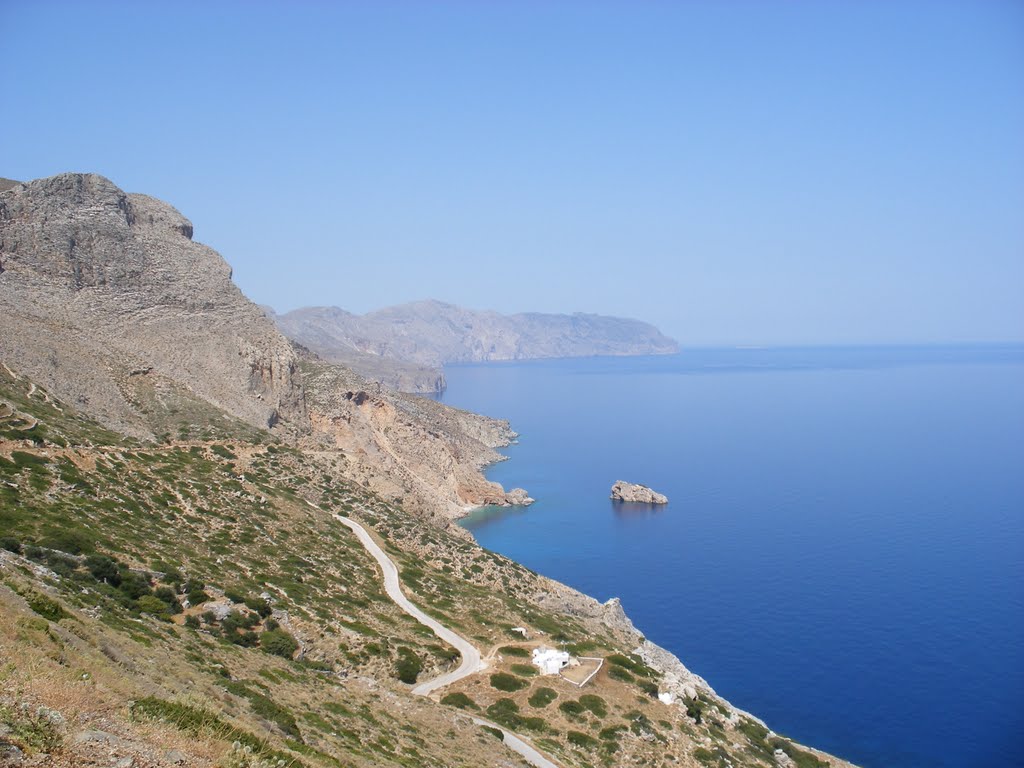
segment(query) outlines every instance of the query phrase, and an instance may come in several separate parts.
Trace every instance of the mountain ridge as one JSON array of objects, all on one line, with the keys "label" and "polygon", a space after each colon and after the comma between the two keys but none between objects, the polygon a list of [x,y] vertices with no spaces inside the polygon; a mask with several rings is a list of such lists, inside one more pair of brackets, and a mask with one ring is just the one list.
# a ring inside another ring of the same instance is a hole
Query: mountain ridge
[{"label": "mountain ridge", "polygon": [[359,316],[338,307],[306,307],[270,316],[287,336],[329,360],[348,364],[368,376],[367,366],[371,360],[380,360],[379,366],[418,366],[429,381],[426,387],[419,383],[420,391],[430,391],[429,376],[434,375],[433,385],[442,385],[437,379],[443,364],[607,355],[674,354],[679,345],[646,322],[589,313],[555,314],[532,312],[505,314],[490,310],[474,310],[431,299],[382,308]]}]

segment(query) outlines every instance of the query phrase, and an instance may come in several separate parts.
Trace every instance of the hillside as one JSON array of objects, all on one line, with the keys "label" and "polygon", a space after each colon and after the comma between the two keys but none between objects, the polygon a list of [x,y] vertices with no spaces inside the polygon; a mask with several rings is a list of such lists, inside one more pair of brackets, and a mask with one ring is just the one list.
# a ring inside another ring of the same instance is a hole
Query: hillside
[{"label": "hillside", "polygon": [[[166,204],[122,192],[102,177],[67,174],[0,192],[0,291],[5,323],[0,352],[0,764],[145,768],[174,765],[228,768],[416,766],[798,766],[847,765],[788,741],[733,707],[669,653],[644,640],[614,600],[603,604],[477,546],[445,513],[462,503],[511,502],[479,469],[512,434],[508,425],[408,395],[396,395],[290,344],[230,282],[230,271],[216,253],[191,241],[192,226]],[[410,603],[479,653],[487,667],[419,696],[421,686],[460,667],[460,653],[394,600],[375,555],[353,531],[358,525],[384,553]],[[596,673],[581,689],[562,675],[539,676],[528,658],[541,644],[591,659]],[[528,764],[514,748],[519,736],[543,757]]]},{"label": "hillside", "polygon": [[[821,765],[812,754],[770,734],[755,720],[731,708],[698,678],[640,636],[613,602],[604,606],[476,546],[451,530],[424,526],[420,519],[339,478],[330,453],[301,451],[264,434],[258,439],[142,445],[111,432],[28,380],[0,369],[0,612],[0,743],[26,758],[49,754],[48,765],[106,765],[129,758],[134,766],[255,766],[263,757],[297,766],[458,766],[523,765],[466,715],[477,713],[522,733],[563,766],[623,765],[778,765],[776,747],[807,765]],[[475,642],[488,657],[489,669],[427,699],[410,695],[411,686],[455,665],[458,654],[401,612],[382,594],[378,569],[350,532],[331,518],[334,511],[364,523],[400,568],[405,588],[427,612]],[[523,661],[537,643],[550,643],[608,662],[584,691],[560,677],[537,677]],[[681,704],[665,705],[654,694],[679,691]],[[234,742],[253,749],[251,756],[232,748]],[[527,628],[526,641],[512,627]]]},{"label": "hillside", "polygon": [[[467,309],[435,301],[422,301],[384,309],[358,316],[335,307],[312,307],[272,316],[284,334],[329,360],[349,365],[373,379],[373,359],[381,376],[394,377],[404,370],[408,383],[430,392],[431,380],[427,373],[411,378],[410,365],[436,369],[447,363],[456,363],[588,356],[670,354],[678,351],[677,344],[649,324],[634,320],[579,313],[571,315],[531,313],[509,315]],[[405,366],[391,374],[384,364]]]}]

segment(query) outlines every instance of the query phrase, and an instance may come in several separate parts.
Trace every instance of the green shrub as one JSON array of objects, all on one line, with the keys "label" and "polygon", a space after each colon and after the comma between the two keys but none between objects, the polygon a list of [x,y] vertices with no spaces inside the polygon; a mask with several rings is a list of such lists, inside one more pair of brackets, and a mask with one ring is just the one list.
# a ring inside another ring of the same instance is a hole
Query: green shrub
[{"label": "green shrub", "polygon": [[259,636],[260,647],[267,653],[289,659],[293,657],[299,645],[292,635],[285,631],[280,629],[273,629],[275,630],[265,631]]},{"label": "green shrub", "polygon": [[626,656],[622,654],[611,654],[606,657],[606,661],[610,664],[629,671],[636,675],[644,677],[654,677],[656,673],[641,660],[638,656],[634,655]]},{"label": "green shrub", "polygon": [[93,554],[86,558],[85,565],[92,576],[98,581],[105,582],[115,587],[121,584],[122,578],[120,570],[120,565],[116,559],[110,556],[102,554]]},{"label": "green shrub", "polygon": [[152,697],[146,697],[135,702],[131,707],[131,715],[134,720],[158,720],[172,725],[183,731],[197,735],[212,735],[225,741],[238,742],[241,746],[249,748],[255,753],[291,768],[299,768],[302,764],[287,754],[275,750],[265,741],[247,732],[229,725],[217,715],[207,710],[180,703],[167,701]]},{"label": "green shrub", "polygon": [[44,707],[35,708],[24,706],[19,707],[0,704],[0,726],[4,726],[8,736],[1,743],[9,741],[26,750],[48,753],[60,747],[63,741],[58,725],[60,721],[56,712]]},{"label": "green shrub", "polygon": [[244,595],[234,590],[228,589],[230,590],[225,590],[225,596],[233,603],[237,604],[244,603],[246,599]]},{"label": "green shrub", "polygon": [[34,592],[29,594],[26,598],[29,608],[48,621],[57,622],[68,615],[60,604],[43,594]]},{"label": "green shrub", "polygon": [[228,460],[233,460],[238,457],[229,449],[225,446],[219,445],[212,445],[211,450],[213,453],[222,458]]},{"label": "green shrub", "polygon": [[171,607],[162,600],[152,595],[143,595],[136,600],[136,607],[140,612],[159,616],[169,616],[171,613]]},{"label": "green shrub", "polygon": [[686,710],[687,716],[694,720],[695,724],[701,724],[703,720],[704,703],[698,699],[686,701]]},{"label": "green shrub", "polygon": [[264,618],[269,617],[272,613],[272,609],[268,601],[263,598],[250,596],[245,598],[243,602],[247,607],[256,612],[259,616]]},{"label": "green shrub", "polygon": [[481,726],[483,730],[487,732],[496,738],[502,741],[504,740],[504,733],[500,729],[484,725],[486,726]]},{"label": "green shrub", "polygon": [[639,680],[638,685],[644,693],[653,698],[657,698],[659,693],[659,689],[657,684],[653,682],[645,680]]},{"label": "green shrub", "polygon": [[504,646],[498,649],[500,653],[507,656],[520,657],[528,658],[532,655],[529,649],[517,646]]},{"label": "green shrub", "polygon": [[408,684],[414,684],[422,670],[422,662],[418,656],[410,650],[406,648],[399,648],[399,657],[396,663],[396,670],[399,680]]},{"label": "green shrub", "polygon": [[608,673],[610,678],[625,682],[631,683],[635,682],[634,676],[624,668],[610,664]]},{"label": "green shrub", "polygon": [[576,718],[587,710],[577,701],[569,700],[562,702],[559,706],[559,710],[571,718]]},{"label": "green shrub", "polygon": [[153,596],[165,603],[170,614],[180,614],[183,610],[182,606],[175,593],[170,587],[160,587],[153,591]]},{"label": "green shrub", "polygon": [[188,592],[186,597],[190,605],[195,606],[201,605],[211,600],[211,596],[201,588],[194,590]]},{"label": "green shrub", "polygon": [[198,617],[194,615],[190,615],[185,618],[184,624],[187,628],[192,629],[199,629],[201,625],[200,621]]},{"label": "green shrub", "polygon": [[586,694],[579,697],[579,703],[585,708],[599,718],[603,718],[607,716],[607,705],[604,699],[598,695],[590,694]]},{"label": "green shrub", "polygon": [[479,708],[469,696],[461,692],[454,692],[443,697],[439,703],[463,709],[471,709],[478,710]]},{"label": "green shrub", "polygon": [[274,723],[286,734],[297,739],[301,739],[301,733],[294,717],[288,710],[262,694],[249,691],[245,694],[249,700],[254,713]]},{"label": "green shrub", "polygon": [[538,675],[538,668],[530,664],[512,664],[510,667],[511,671],[515,674],[522,677],[532,677]]},{"label": "green shrub", "polygon": [[137,599],[152,592],[148,576],[145,577],[132,571],[124,571],[121,576],[121,582],[118,588],[128,597],[132,599]]},{"label": "green shrub", "polygon": [[534,691],[528,699],[528,703],[535,708],[544,708],[554,701],[558,696],[557,692],[551,688],[547,687],[540,687]]},{"label": "green shrub", "polygon": [[595,749],[599,744],[598,740],[584,733],[569,730],[567,734],[567,740],[575,746],[590,750]]},{"label": "green shrub", "polygon": [[769,741],[769,746],[772,750],[781,749],[796,764],[797,768],[826,768],[830,764],[821,760],[815,755],[811,753],[800,749],[791,742],[786,739],[780,738],[774,738]]},{"label": "green shrub", "polygon": [[9,536],[0,538],[0,547],[15,554],[22,554],[22,546],[19,540]]},{"label": "green shrub", "polygon": [[528,683],[512,675],[505,673],[495,673],[490,676],[490,684],[496,689],[507,692],[513,692],[527,687]]}]

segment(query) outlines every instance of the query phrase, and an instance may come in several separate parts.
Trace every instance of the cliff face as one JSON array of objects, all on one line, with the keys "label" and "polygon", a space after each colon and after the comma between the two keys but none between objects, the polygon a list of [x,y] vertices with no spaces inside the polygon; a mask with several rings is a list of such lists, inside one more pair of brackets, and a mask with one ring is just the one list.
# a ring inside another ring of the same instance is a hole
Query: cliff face
[{"label": "cliff face", "polygon": [[[401,498],[411,507],[433,514],[458,515],[469,505],[507,501],[501,487],[484,479],[479,469],[499,457],[492,448],[508,443],[508,423],[472,416],[435,403],[420,404],[370,383],[348,370],[308,358],[300,371],[300,354],[270,319],[232,283],[230,267],[215,251],[192,240],[193,225],[170,205],[144,195],[125,193],[104,177],[90,174],[64,174],[11,187],[0,193],[0,306],[3,310],[0,360],[111,428],[143,440],[206,439],[222,434],[268,429],[285,438],[329,447],[345,454],[339,468],[389,498]],[[372,402],[353,401],[353,393],[373,391]]]},{"label": "cliff face", "polygon": [[470,310],[434,301],[424,301],[389,308],[358,316],[334,307],[304,308],[275,317],[279,327],[291,338],[330,359],[356,353],[433,367],[449,363],[608,355],[670,354],[678,351],[678,345],[651,325],[639,321],[588,314],[559,315],[535,313],[504,315],[495,312]]},{"label": "cliff face", "polygon": [[141,401],[140,386],[168,387],[177,382],[197,398],[206,401],[253,426],[268,427],[282,420],[301,426],[305,418],[301,392],[294,379],[295,356],[288,342],[231,281],[231,269],[214,250],[192,241],[192,224],[171,206],[147,196],[126,194],[105,178],[90,174],[64,174],[13,187],[0,195],[0,303],[4,311],[4,332],[0,340],[0,357],[91,414],[122,431],[142,438],[153,434],[156,421]]}]

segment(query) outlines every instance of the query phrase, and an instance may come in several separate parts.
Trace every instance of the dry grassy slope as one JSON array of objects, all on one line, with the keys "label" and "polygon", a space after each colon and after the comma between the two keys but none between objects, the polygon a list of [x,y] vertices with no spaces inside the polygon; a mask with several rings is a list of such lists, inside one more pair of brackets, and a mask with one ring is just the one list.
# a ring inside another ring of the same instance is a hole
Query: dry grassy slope
[{"label": "dry grassy slope", "polygon": [[[565,766],[623,765],[778,765],[767,733],[706,690],[687,708],[655,700],[661,675],[628,655],[640,638],[615,612],[481,548],[446,528],[435,527],[339,478],[337,451],[295,449],[270,438],[197,440],[175,445],[139,446],[78,415],[71,406],[0,367],[0,535],[10,549],[0,557],[0,740],[49,765],[110,765],[127,756],[140,765],[250,766],[265,758],[312,766],[521,766],[518,758],[469,721],[462,709],[477,709],[532,738]],[[428,677],[452,665],[452,651],[402,613],[382,594],[375,565],[348,530],[330,519],[331,511],[352,515],[371,528],[402,569],[407,591],[421,606],[492,653],[493,668],[462,683],[445,705],[413,697],[399,675]],[[531,677],[513,651],[512,626],[528,627],[532,637],[612,660],[587,690],[588,700],[562,680]],[[97,553],[117,558],[121,587],[96,579]],[[264,651],[284,630],[299,646],[287,659]],[[167,605],[191,590],[198,606],[172,616]],[[819,765],[811,754],[780,741],[803,765]],[[201,617],[213,608],[230,605],[236,618]],[[252,755],[230,751],[235,740],[252,745]],[[557,697],[541,707],[541,688],[550,688]],[[141,583],[152,595],[124,591]]]}]

